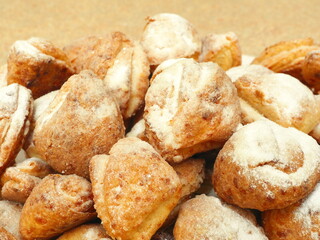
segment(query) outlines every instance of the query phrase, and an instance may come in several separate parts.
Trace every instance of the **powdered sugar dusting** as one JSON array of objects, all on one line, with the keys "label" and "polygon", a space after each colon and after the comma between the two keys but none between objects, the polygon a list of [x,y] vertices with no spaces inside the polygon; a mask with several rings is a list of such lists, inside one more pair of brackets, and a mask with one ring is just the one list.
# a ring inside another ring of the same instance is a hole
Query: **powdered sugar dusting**
[{"label": "powdered sugar dusting", "polygon": [[43,58],[49,58],[54,59],[54,58],[48,55],[44,54],[30,43],[30,42],[23,40],[18,40],[20,41],[16,41],[12,46],[11,51],[13,51],[25,54],[26,57]]},{"label": "powdered sugar dusting", "polygon": [[[151,85],[147,93],[146,99],[148,95],[152,95],[152,88],[155,93],[159,91],[155,90],[159,87],[167,92],[167,98],[164,103],[164,106],[160,106],[159,104],[155,104],[149,109],[148,120],[152,125],[151,127],[157,132],[162,134],[161,138],[163,139],[163,144],[168,145],[172,145],[176,148],[180,148],[180,144],[176,142],[174,137],[172,133],[173,132],[172,127],[170,123],[173,118],[178,110],[178,106],[180,90],[183,80],[183,65],[174,64],[169,66],[165,71],[161,73],[161,79],[158,79],[157,76],[153,79],[154,84]],[[170,68],[173,66],[177,66],[178,67]]]},{"label": "powdered sugar dusting", "polygon": [[[219,68],[215,63],[198,63],[191,59],[181,59],[179,60],[169,60],[163,63],[158,68],[161,70],[156,70],[152,83],[146,95],[146,112],[145,117],[147,130],[151,129],[157,136],[163,146],[176,149],[189,144],[195,144],[193,141],[199,142],[208,140],[208,135],[212,136],[217,130],[212,126],[217,125],[214,121],[220,121],[220,115],[224,120],[223,125],[230,126],[235,122],[234,117],[237,113],[237,103],[234,97],[235,90],[232,84],[226,78],[223,84],[219,83],[220,78],[224,77],[218,72]],[[196,132],[197,126],[190,124],[191,118],[208,125],[209,131],[197,135],[197,140],[192,140],[190,137],[193,133],[186,136],[185,132],[191,130],[185,126],[193,126],[193,131]],[[164,64],[168,68],[163,68]]]},{"label": "powdered sugar dusting", "polygon": [[161,13],[163,14],[158,14],[150,18],[148,23],[143,33],[141,42],[147,53],[150,61],[150,65],[157,65],[166,60],[175,58],[184,57],[188,57],[200,51],[201,42],[193,26],[185,19],[175,14]]},{"label": "powdered sugar dusting", "polygon": [[20,204],[4,200],[3,200],[1,201],[0,202],[0,227],[1,227],[5,228],[8,232],[12,233],[17,239],[21,239],[19,231],[19,223],[22,207],[22,205]]},{"label": "powdered sugar dusting", "polygon": [[22,129],[24,134],[23,138],[27,134],[29,125],[27,119],[27,118],[30,113],[32,99],[30,90],[29,90],[22,86],[17,84],[12,84],[6,87],[0,88],[0,127],[2,131],[0,140],[1,146],[0,154],[1,154],[0,158],[1,164],[7,163],[6,162],[10,152],[15,148],[21,148],[21,145],[15,143],[19,142],[18,135]]},{"label": "powdered sugar dusting", "polygon": [[83,234],[83,239],[92,240],[111,240],[111,238],[101,238],[101,233],[97,227],[92,227],[85,230],[87,231]]},{"label": "powdered sugar dusting", "polygon": [[226,71],[226,73],[230,78],[233,81],[231,82],[235,82],[242,76],[248,74],[252,74],[258,77],[263,75],[273,73],[272,71],[265,67],[261,65],[256,65],[252,64],[254,65],[244,65],[236,67],[230,68],[230,69]]},{"label": "powdered sugar dusting", "polygon": [[[320,212],[320,201],[319,203],[320,195],[320,184],[318,183],[313,191],[302,203],[294,212],[294,216],[297,221],[301,221],[303,225],[307,230],[305,230],[309,232],[311,231],[312,232],[313,223],[312,222],[312,217],[317,217],[313,214]],[[313,240],[318,240],[318,234],[319,233],[315,232],[311,235]]]},{"label": "powdered sugar dusting", "polygon": [[131,66],[131,62],[133,51],[133,47],[123,48],[118,54],[115,59],[113,66],[109,68],[105,77],[104,81],[106,85],[111,91],[115,97],[122,111],[126,109],[130,96],[130,84],[132,71]]},{"label": "powdered sugar dusting", "polygon": [[311,91],[297,79],[285,74],[273,74],[264,76],[263,80],[259,89],[263,90],[263,91],[268,93],[269,97],[278,104],[280,113],[286,116],[290,117],[295,116],[299,116],[300,112],[304,112],[304,108],[308,102],[310,103],[314,102],[314,97]]},{"label": "powdered sugar dusting", "polygon": [[45,124],[48,121],[55,115],[67,100],[67,95],[68,97],[69,92],[63,91],[65,92],[59,91],[58,92],[56,95],[58,97],[55,97],[52,101],[46,108],[46,110],[41,113],[39,117],[37,122],[36,122],[38,130],[39,129],[41,129]]},{"label": "powdered sugar dusting", "polygon": [[[302,184],[315,172],[320,163],[320,147],[314,139],[307,135],[293,128],[284,128],[268,120],[260,120],[245,126],[235,133],[230,140],[234,142],[234,152],[232,153],[232,160],[242,167],[243,174],[245,174],[249,177],[253,177],[261,183],[267,182],[282,188],[287,188],[291,186],[296,186]],[[285,168],[292,170],[289,174],[284,171]]]},{"label": "powdered sugar dusting", "polygon": [[[210,196],[200,195],[195,198],[190,200],[183,205],[176,226],[181,225],[181,230],[186,229],[187,233],[183,233],[179,235],[181,240],[184,234],[188,234],[188,239],[191,239],[189,234],[195,239],[227,239],[250,240],[267,240],[267,239],[262,230],[253,223],[250,219],[245,217],[245,215],[251,215],[244,210],[233,207],[221,202],[218,198]],[[190,222],[194,223],[189,226],[182,226]],[[183,218],[187,218],[185,222],[179,223],[179,221],[183,221]],[[189,215],[189,211],[195,215],[195,216]]]},{"label": "powdered sugar dusting", "polygon": [[33,114],[34,120],[37,120],[42,113],[46,110],[55,97],[59,91],[57,90],[55,91],[53,91],[38,98],[34,101],[34,112]]}]

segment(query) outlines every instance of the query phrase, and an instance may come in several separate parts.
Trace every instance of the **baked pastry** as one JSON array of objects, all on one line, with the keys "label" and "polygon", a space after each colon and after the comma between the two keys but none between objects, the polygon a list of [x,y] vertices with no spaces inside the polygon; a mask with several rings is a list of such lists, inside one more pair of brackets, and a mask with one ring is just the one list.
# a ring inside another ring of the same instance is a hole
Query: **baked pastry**
[{"label": "baked pastry", "polygon": [[245,101],[246,104],[256,110],[259,114],[285,127],[294,127],[306,133],[310,132],[320,120],[320,110],[318,106],[318,101],[310,89],[309,89],[297,79],[287,74],[269,74],[257,75],[247,74],[239,78],[235,83],[240,98]]},{"label": "baked pastry", "polygon": [[161,155],[166,160],[170,162],[180,162],[197,153],[220,147],[232,134],[240,121],[240,106],[235,87],[222,69],[216,63],[198,63],[192,59],[177,59],[173,60],[169,60],[161,64],[154,73],[145,99],[146,103],[144,117],[146,125],[145,133],[150,143]]},{"label": "baked pastry", "polygon": [[34,107],[33,118],[33,122],[36,122],[42,113],[45,111],[56,96],[58,94],[59,90],[57,90],[48,93],[40,97],[34,101]]},{"label": "baked pastry", "polygon": [[45,162],[40,159],[36,158],[30,158],[14,166],[7,168],[0,178],[1,184],[1,197],[4,199],[22,203],[24,203],[29,196],[34,187],[40,182],[42,178],[43,178],[49,174],[54,172],[52,168]]},{"label": "baked pastry", "polygon": [[17,240],[14,236],[5,229],[1,227],[0,228],[0,239],[3,240]]},{"label": "baked pastry", "polygon": [[306,134],[293,128],[285,128],[269,120],[260,120],[240,128],[226,143],[220,152],[215,162],[212,179],[214,188],[219,197],[228,203],[237,205],[243,208],[257,209],[261,211],[272,209],[277,209],[286,207],[298,201],[308,195],[316,185],[320,178],[320,147],[314,139]]},{"label": "baked pastry", "polygon": [[81,39],[66,47],[65,49],[77,73],[86,69],[92,70],[99,78],[104,79],[104,83],[108,87],[115,97],[120,107],[120,109],[124,119],[131,118],[143,104],[145,94],[149,85],[149,63],[146,55],[142,47],[139,43],[129,40],[122,32],[113,32],[102,37],[93,36]]},{"label": "baked pastry", "polygon": [[12,84],[5,87],[0,88],[0,130],[1,134],[0,143],[0,174],[2,174],[7,167],[14,164],[15,159],[23,144],[25,136],[27,135],[29,128],[30,121],[32,114],[33,100],[30,91],[24,87],[20,85],[16,84]]},{"label": "baked pastry", "polygon": [[92,191],[90,182],[83,178],[76,175],[61,175],[53,174],[46,177],[34,188],[22,209],[20,221],[20,232],[24,240],[43,239],[49,239],[62,233],[72,228],[96,217],[96,213],[93,207]]},{"label": "baked pastry", "polygon": [[210,34],[205,36],[202,40],[202,44],[201,53],[199,57],[199,62],[214,62],[218,64],[222,69],[227,70],[233,67],[241,65],[241,51],[238,38],[236,34],[232,32],[230,32],[223,34]]},{"label": "baked pastry", "polygon": [[200,186],[203,182],[205,176],[204,167],[205,162],[203,159],[191,158],[183,162],[172,165],[173,169],[175,170],[179,177],[180,181],[182,185],[181,198],[182,198],[186,197],[195,192],[200,188]]},{"label": "baked pastry", "polygon": [[302,239],[307,240],[318,240],[320,236],[320,205],[319,201],[320,195],[320,184],[317,184],[315,188],[311,194],[304,199],[297,202],[292,205],[283,209],[279,209],[271,210],[264,212],[262,216],[263,222],[263,226],[265,230],[266,234],[270,240],[298,240]]},{"label": "baked pastry", "polygon": [[58,238],[57,240],[113,240],[107,235],[105,230],[101,224],[83,224],[83,225],[68,231]]},{"label": "baked pastry", "polygon": [[309,52],[316,50],[320,50],[320,46],[314,44],[313,38],[306,38],[290,41],[282,41],[266,48],[259,56],[254,59],[253,64],[260,64],[270,69],[275,72],[280,73],[284,73],[289,74],[303,81],[302,72],[301,74],[303,64],[306,56]]},{"label": "baked pastry", "polygon": [[35,151],[33,143],[32,144],[33,138],[33,133],[35,126],[35,124],[37,120],[40,116],[48,107],[53,100],[56,95],[57,95],[58,91],[59,90],[55,90],[40,97],[35,100],[33,106],[33,113],[29,129],[29,132],[23,147],[26,151],[30,157],[38,157],[39,159],[39,156]]},{"label": "baked pastry", "polygon": [[124,136],[124,124],[118,106],[111,95],[104,86],[102,80],[97,78],[91,71],[84,71],[77,75],[74,75],[65,83],[49,106],[38,119],[34,131],[33,140],[35,147],[35,151],[46,161],[51,165],[54,170],[64,174],[76,174],[84,177],[89,178],[89,162],[92,156],[99,154],[108,153],[112,145]]},{"label": "baked pastry", "polygon": [[104,78],[108,70],[114,63],[116,57],[123,48],[127,48],[131,46],[131,41],[123,33],[119,32],[112,32],[101,37],[97,36],[91,36],[79,39],[68,45],[64,49],[76,73],[79,73],[84,70],[90,70],[97,75],[100,79]]},{"label": "baked pastry", "polygon": [[252,64],[250,65],[245,65],[233,67],[227,70],[226,73],[228,75],[232,82],[235,82],[241,77],[249,74],[258,77],[260,77],[264,75],[274,73],[273,71],[261,65],[258,65]]},{"label": "baked pastry", "polygon": [[0,88],[6,86],[7,86],[7,64],[0,66]]},{"label": "baked pastry", "polygon": [[211,240],[222,239],[245,240],[268,240],[260,226],[259,228],[257,224],[254,215],[250,212],[222,202],[217,198],[204,195],[199,195],[188,201],[182,205],[177,221],[174,228],[174,236],[175,240],[187,240],[202,239]]},{"label": "baked pastry", "polygon": [[22,239],[20,234],[19,231],[19,223],[22,207],[22,205],[18,203],[12,202],[11,201],[1,200],[0,203],[0,228],[4,229],[11,234],[18,240]]},{"label": "baked pastry", "polygon": [[144,28],[141,39],[141,43],[147,54],[152,70],[153,70],[160,64],[168,59],[183,58],[193,58],[197,60],[200,53],[201,45],[201,41],[196,30],[190,22],[180,16],[175,14],[163,13],[146,18],[147,22],[146,26]]},{"label": "baked pastry", "polygon": [[308,53],[305,57],[302,67],[302,74],[304,82],[316,93],[319,94],[320,90],[320,47],[319,50],[312,51]]},{"label": "baked pastry", "polygon": [[92,158],[90,164],[90,178],[92,183],[95,207],[104,227],[109,235],[112,239],[127,240],[149,240],[152,236],[161,226],[171,211],[177,204],[181,196],[181,184],[178,176],[172,167],[165,161],[161,157],[149,144],[137,138],[125,138],[118,141],[111,149],[108,155],[97,155]]},{"label": "baked pastry", "polygon": [[[252,64],[254,65],[246,65],[230,68],[226,73],[230,78],[233,82],[235,82],[242,77],[252,79],[259,78],[267,74],[271,74],[274,72],[261,65],[256,65]],[[255,121],[261,119],[265,119],[264,115],[257,110],[246,101],[240,97],[239,97],[241,109],[241,123],[243,124],[247,124]]]},{"label": "baked pastry", "polygon": [[165,227],[171,225],[174,221],[178,215],[181,205],[186,201],[192,197],[195,192],[199,189],[204,180],[205,176],[205,161],[202,159],[190,158],[180,163],[174,164],[172,166],[178,175],[182,186],[181,195],[179,202],[175,208],[173,209],[163,225]]},{"label": "baked pastry", "polygon": [[16,41],[12,46],[10,50],[7,62],[8,67],[7,78],[8,84],[17,83],[26,87],[32,91],[32,94],[35,99],[49,92],[60,88],[63,83],[73,74],[73,72],[70,66],[68,58],[62,50],[56,47],[50,42],[46,40],[38,38],[32,38],[22,41]]}]

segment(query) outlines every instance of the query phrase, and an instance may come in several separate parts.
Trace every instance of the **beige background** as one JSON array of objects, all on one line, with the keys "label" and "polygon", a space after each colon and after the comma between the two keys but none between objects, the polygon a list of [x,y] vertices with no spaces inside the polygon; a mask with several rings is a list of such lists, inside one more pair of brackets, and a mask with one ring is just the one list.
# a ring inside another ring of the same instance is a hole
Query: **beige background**
[{"label": "beige background", "polygon": [[53,0],[49,1],[33,0],[0,0],[0,64],[5,63],[9,47],[15,40],[28,38],[32,36],[47,38],[62,47],[74,39],[88,35],[101,34],[116,30],[122,31],[135,39],[139,39],[145,23],[145,17],[162,12],[168,12],[180,14],[194,24],[201,35],[209,33],[222,33],[230,31],[234,31],[239,37],[243,53],[256,55],[263,50],[266,46],[281,40],[286,40],[307,37],[312,37],[320,43],[320,0],[216,0],[212,1],[196,0],[164,0],[160,1],[146,0],[138,0],[134,1],[124,0],[81,0],[77,1],[67,0]]}]

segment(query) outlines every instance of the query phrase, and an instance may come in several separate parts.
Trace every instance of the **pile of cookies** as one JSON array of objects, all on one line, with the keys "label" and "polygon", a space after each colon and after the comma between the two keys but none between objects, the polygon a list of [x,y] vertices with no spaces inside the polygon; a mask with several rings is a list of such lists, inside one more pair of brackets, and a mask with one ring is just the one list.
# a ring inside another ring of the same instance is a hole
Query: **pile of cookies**
[{"label": "pile of cookies", "polygon": [[33,38],[13,43],[6,64],[0,68],[0,177],[1,189],[0,214],[0,239],[30,240],[35,239],[83,239],[152,240],[275,239],[320,239],[320,145],[320,97],[320,46],[308,39],[281,42],[269,47],[254,59],[243,58],[236,34],[230,32],[223,34],[211,34],[201,38],[190,22],[176,14],[159,14],[147,19],[140,41],[135,41],[120,32],[82,38],[61,49],[45,39]]}]

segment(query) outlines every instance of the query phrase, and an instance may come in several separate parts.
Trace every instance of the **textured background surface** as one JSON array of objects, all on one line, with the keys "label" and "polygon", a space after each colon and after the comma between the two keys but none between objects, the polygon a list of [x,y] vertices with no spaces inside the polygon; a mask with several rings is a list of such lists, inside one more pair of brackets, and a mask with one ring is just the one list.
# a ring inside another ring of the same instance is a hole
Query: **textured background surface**
[{"label": "textured background surface", "polygon": [[265,47],[278,41],[305,37],[310,36],[320,43],[320,0],[314,0],[240,0],[213,0],[209,1],[199,0],[164,0],[160,1],[142,0],[131,1],[127,0],[54,0],[50,1],[32,0],[0,0],[0,64],[5,63],[8,50],[10,46],[15,40],[28,38],[32,36],[47,38],[62,47],[74,39],[88,35],[102,34],[115,30],[122,31],[133,38],[139,39],[145,23],[145,17],[162,12],[168,12],[180,14],[194,24],[201,36],[208,33],[222,33],[230,31],[234,31],[239,37],[243,53],[255,55],[261,52]]}]

